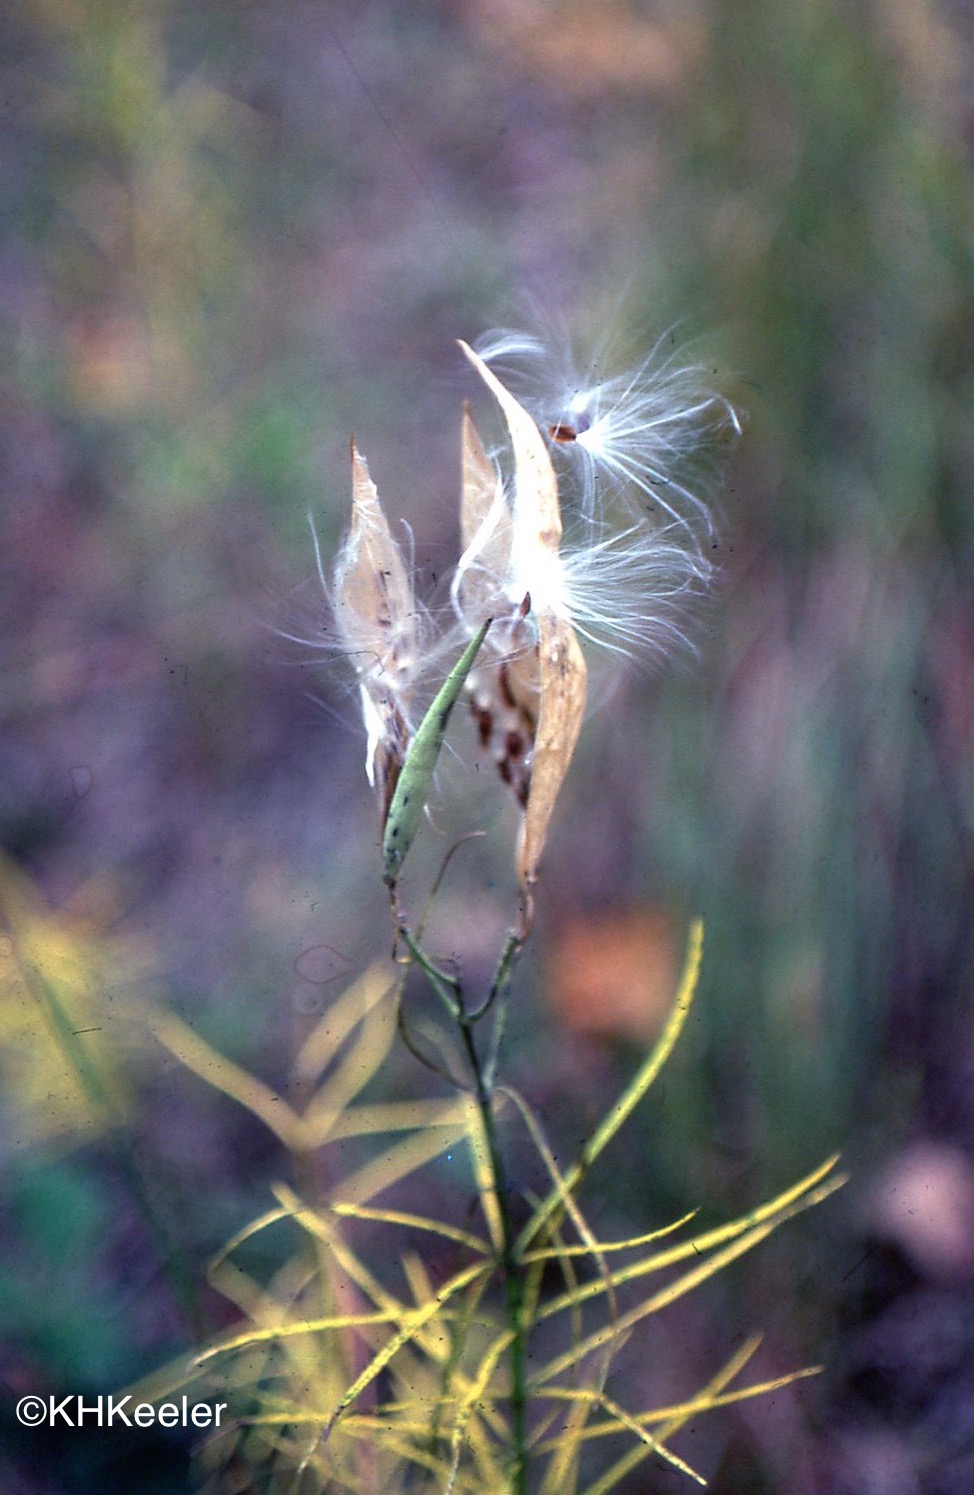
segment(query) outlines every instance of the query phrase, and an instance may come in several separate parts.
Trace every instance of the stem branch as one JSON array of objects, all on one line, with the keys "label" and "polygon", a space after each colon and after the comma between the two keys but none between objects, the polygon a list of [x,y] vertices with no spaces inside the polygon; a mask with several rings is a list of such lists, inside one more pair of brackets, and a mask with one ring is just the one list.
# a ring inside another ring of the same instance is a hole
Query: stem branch
[{"label": "stem branch", "polygon": [[[513,972],[525,940],[521,931],[509,933],[487,995],[479,1007],[471,1011],[466,1010],[459,981],[440,970],[421,948],[417,939],[398,917],[398,932],[413,960],[457,1024],[472,1081],[472,1088],[486,1145],[491,1183],[501,1229],[498,1262],[503,1280],[507,1318],[511,1336],[509,1359],[511,1381],[509,1395],[512,1452],[511,1495],[527,1495],[527,1422],[526,1367],[527,1340],[525,1306],[527,1276],[522,1260],[511,1212],[506,1172],[493,1109],[495,1079]],[[485,1061],[476,1047],[475,1025],[494,1006],[497,1013]]]},{"label": "stem branch", "polygon": [[527,1487],[526,1450],[527,1444],[526,1393],[526,1328],[524,1318],[525,1274],[516,1246],[516,1233],[511,1216],[505,1166],[498,1139],[492,1102],[494,1080],[488,1078],[477,1051],[470,1017],[460,1014],[460,1027],[464,1046],[474,1079],[474,1093],[487,1145],[494,1192],[501,1226],[500,1264],[503,1275],[508,1322],[512,1335],[510,1350],[511,1386],[509,1396],[512,1436],[512,1495],[526,1495]]}]

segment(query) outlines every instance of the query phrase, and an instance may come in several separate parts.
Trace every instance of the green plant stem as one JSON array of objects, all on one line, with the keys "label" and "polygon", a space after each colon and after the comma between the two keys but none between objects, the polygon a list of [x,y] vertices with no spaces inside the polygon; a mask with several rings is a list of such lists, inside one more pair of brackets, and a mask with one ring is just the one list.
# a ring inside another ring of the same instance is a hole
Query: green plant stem
[{"label": "green plant stem", "polygon": [[431,988],[443,1003],[452,1017],[462,1024],[465,1020],[459,984],[456,979],[443,972],[426,956],[405,924],[400,922],[397,929],[412,958],[422,971]]},{"label": "green plant stem", "polygon": [[489,1156],[493,1185],[501,1226],[500,1262],[504,1281],[507,1314],[512,1336],[510,1351],[511,1386],[509,1395],[512,1435],[512,1495],[527,1495],[526,1444],[526,1340],[524,1314],[525,1274],[516,1247],[516,1233],[510,1213],[505,1167],[498,1140],[492,1104],[492,1085],[488,1083],[475,1043],[471,1019],[461,1014],[460,1021],[461,1035],[474,1079],[474,1094],[480,1115]]},{"label": "green plant stem", "polygon": [[[501,1234],[499,1262],[503,1279],[508,1322],[511,1332],[510,1361],[511,1383],[509,1398],[512,1450],[511,1495],[527,1495],[527,1432],[525,1299],[527,1275],[520,1257],[515,1226],[511,1216],[505,1166],[498,1138],[493,1108],[494,1084],[513,971],[524,944],[524,936],[516,931],[508,936],[487,996],[477,1009],[467,1011],[459,982],[439,969],[424,952],[401,918],[397,918],[398,932],[410,955],[457,1024],[473,1082],[473,1095],[478,1110],[489,1159],[492,1187],[497,1206]],[[475,1037],[475,1025],[495,1005],[497,1014],[485,1064],[478,1050]]]}]

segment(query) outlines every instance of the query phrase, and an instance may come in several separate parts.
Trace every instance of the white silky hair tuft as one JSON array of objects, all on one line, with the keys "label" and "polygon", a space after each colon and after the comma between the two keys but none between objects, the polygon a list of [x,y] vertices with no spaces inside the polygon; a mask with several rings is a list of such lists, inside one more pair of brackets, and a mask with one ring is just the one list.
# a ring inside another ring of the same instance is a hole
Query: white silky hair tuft
[{"label": "white silky hair tuft", "polygon": [[617,502],[638,522],[681,527],[700,553],[716,531],[707,495],[696,491],[686,470],[698,465],[702,451],[722,432],[740,433],[740,421],[730,401],[710,387],[705,367],[684,357],[672,331],[662,335],[648,354],[624,372],[610,372],[612,365],[599,353],[583,365],[568,345],[552,348],[534,334],[501,328],[477,342],[479,355],[499,370],[546,436],[561,467],[574,481],[574,500],[580,516],[596,525]]}]

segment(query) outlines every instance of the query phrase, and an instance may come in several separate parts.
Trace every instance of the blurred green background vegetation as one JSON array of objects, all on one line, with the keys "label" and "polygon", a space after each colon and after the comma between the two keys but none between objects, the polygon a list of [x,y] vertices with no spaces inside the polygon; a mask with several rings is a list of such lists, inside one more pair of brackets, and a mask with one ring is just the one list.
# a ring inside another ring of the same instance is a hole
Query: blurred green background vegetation
[{"label": "blurred green background vegetation", "polygon": [[[0,248],[0,831],[3,923],[0,1364],[8,1391],[113,1389],[221,1322],[193,1288],[209,1251],[260,1206],[282,1159],[139,1034],[143,1003],[168,1002],[235,1058],[281,1081],[297,1033],[388,938],[354,706],[341,665],[274,633],[318,634],[324,622],[305,515],[330,554],[346,521],[348,435],[359,438],[389,511],[409,520],[420,572],[433,580],[455,556],[459,405],[471,391],[453,341],[517,319],[525,300],[582,339],[688,329],[746,422],[720,496],[720,582],[691,669],[622,679],[590,722],[560,809],[542,893],[542,954],[531,971],[507,1065],[559,1137],[605,1102],[655,1029],[688,914],[703,914],[709,935],[695,1029],[616,1174],[604,1208],[650,1227],[674,1207],[741,1208],[841,1146],[856,1173],[846,1199],[794,1226],[737,1276],[712,1318],[660,1349],[673,1374],[755,1320],[768,1326],[775,1369],[821,1357],[831,1373],[802,1409],[729,1418],[710,1458],[717,1491],[957,1490],[974,1481],[966,1398],[947,1359],[907,1396],[888,1367],[913,1355],[895,1337],[878,1384],[864,1330],[898,1294],[921,1293],[928,1322],[971,1302],[972,1259],[945,1246],[958,1209],[974,1222],[972,964],[974,872],[974,322],[971,171],[972,18],[963,7],[897,0],[659,0],[467,0],[462,4],[33,0],[1,11],[3,244]],[[0,1472],[23,1495],[149,1487],[145,1451],[87,1438],[40,1447],[12,1423],[13,1394],[0,1413]],[[879,1185],[924,1143],[927,1234],[911,1235]],[[612,983],[566,991],[559,977],[569,941],[647,995],[634,1017]],[[159,1491],[192,1489],[183,1447],[152,1448]],[[70,1031],[97,1029],[99,1053],[71,1051],[43,993],[52,989]],[[469,967],[485,958],[475,920],[459,912],[453,939]],[[84,1090],[84,1064],[113,1076],[108,1096]]]}]

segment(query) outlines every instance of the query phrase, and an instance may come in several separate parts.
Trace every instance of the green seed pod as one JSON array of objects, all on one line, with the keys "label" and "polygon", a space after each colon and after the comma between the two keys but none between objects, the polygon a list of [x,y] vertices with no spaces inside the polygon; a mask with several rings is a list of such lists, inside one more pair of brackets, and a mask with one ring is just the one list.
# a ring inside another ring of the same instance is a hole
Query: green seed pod
[{"label": "green seed pod", "polygon": [[395,887],[402,864],[414,838],[427,797],[429,786],[444,739],[450,715],[482,644],[491,620],[489,618],[473,637],[435,697],[413,737],[400,772],[386,818],[383,835],[383,880],[390,889]]}]

